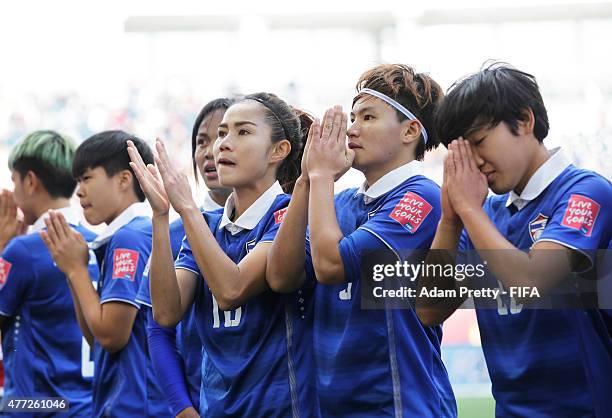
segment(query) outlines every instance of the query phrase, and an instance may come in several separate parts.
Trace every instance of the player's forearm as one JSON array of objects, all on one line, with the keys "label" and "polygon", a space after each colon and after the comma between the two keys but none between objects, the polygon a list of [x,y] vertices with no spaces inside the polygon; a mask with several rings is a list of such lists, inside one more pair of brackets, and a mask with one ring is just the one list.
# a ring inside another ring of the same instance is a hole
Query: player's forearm
[{"label": "player's forearm", "polygon": [[305,256],[305,238],[308,221],[308,201],[309,185],[307,181],[298,180],[295,185],[289,206],[267,258],[266,279],[271,289],[278,292],[290,292],[298,289],[304,282],[305,274],[304,270]]},{"label": "player's forearm", "polygon": [[169,230],[169,220],[167,215],[159,217],[154,216],[152,221],[153,227],[153,238],[149,276],[153,315],[156,321],[163,326],[175,326],[181,319],[185,310],[183,306],[175,269],[171,246]]},{"label": "player's forearm", "polygon": [[189,210],[181,214],[191,249],[197,264],[213,295],[217,301],[220,309],[225,310],[234,309],[244,304],[247,300],[268,288],[265,278],[265,271],[260,274],[240,268],[220,247],[200,212],[196,210]]},{"label": "player's forearm", "polygon": [[486,262],[488,268],[494,275],[506,288],[513,287],[537,287],[539,292],[544,292],[566,277],[572,269],[572,260],[568,258],[568,253],[560,251],[536,251],[524,252],[517,248],[500,233],[483,210],[481,208],[461,214],[464,225],[472,242],[477,250],[482,260]]},{"label": "player's forearm", "polygon": [[[102,348],[111,353],[121,350],[127,343],[131,335],[133,322],[137,312],[137,308],[133,306],[123,303],[107,303],[101,304],[99,295],[91,284],[91,280],[86,265],[84,268],[71,271],[67,276],[71,284],[76,299],[81,309],[85,324],[91,332],[93,339],[99,343]],[[117,315],[123,310],[124,315]]]},{"label": "player's forearm", "polygon": [[325,284],[337,284],[343,282],[345,279],[343,262],[339,250],[338,245],[343,236],[336,217],[334,202],[334,183],[333,178],[329,177],[313,175],[310,180],[309,218],[311,251],[314,270],[318,281]]},{"label": "player's forearm", "polygon": [[[425,259],[425,265],[455,265],[457,247],[460,239],[462,228],[462,224],[450,223],[440,220],[431,248]],[[461,297],[444,299],[423,297],[417,296],[416,303],[416,312],[423,324],[430,326],[440,324],[450,316],[461,304],[465,299]],[[455,289],[457,282],[452,278],[421,274],[418,278],[418,286],[417,295],[420,295],[423,288],[427,289],[431,289],[435,287],[439,289]],[[437,269],[430,269],[435,273]]]},{"label": "player's forearm", "polygon": [[147,337],[152,365],[161,387],[166,395],[174,415],[177,415],[186,408],[193,407],[190,397],[188,388],[187,379],[184,373],[181,357],[177,347],[176,338],[176,329],[173,327],[162,327],[155,321],[149,309],[145,308],[147,311]]},{"label": "player's forearm", "polygon": [[71,272],[68,276],[72,289],[80,307],[86,327],[90,330],[91,335],[94,339],[99,341],[101,345],[105,346],[107,341],[112,339],[114,331],[114,324],[105,323],[103,319],[103,311],[98,294],[91,284],[91,280],[87,268],[82,269]]},{"label": "player's forearm", "polygon": [[93,347],[94,340],[93,335],[85,319],[77,296],[71,284],[70,280],[67,280],[68,286],[72,297],[75,313],[77,320],[79,326],[81,330],[84,337],[90,346]]}]

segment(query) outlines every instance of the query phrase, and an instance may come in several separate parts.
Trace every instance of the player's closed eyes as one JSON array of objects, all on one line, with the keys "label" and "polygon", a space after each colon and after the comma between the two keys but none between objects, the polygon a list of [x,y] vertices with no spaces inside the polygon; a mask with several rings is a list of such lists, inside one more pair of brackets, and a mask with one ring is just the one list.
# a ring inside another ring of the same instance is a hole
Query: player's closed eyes
[{"label": "player's closed eyes", "polygon": [[474,143],[473,141],[473,145],[478,147],[479,146],[483,143],[486,138],[486,136],[480,139],[475,141]]}]

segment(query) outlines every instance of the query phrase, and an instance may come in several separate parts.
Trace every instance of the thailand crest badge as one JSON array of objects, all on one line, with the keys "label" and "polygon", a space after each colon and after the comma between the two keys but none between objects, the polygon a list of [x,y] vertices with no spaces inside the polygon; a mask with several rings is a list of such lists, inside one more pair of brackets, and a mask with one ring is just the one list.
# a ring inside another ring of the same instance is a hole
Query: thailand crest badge
[{"label": "thailand crest badge", "polygon": [[529,234],[531,238],[534,243],[539,239],[546,226],[549,217],[539,213],[536,218],[529,223]]}]

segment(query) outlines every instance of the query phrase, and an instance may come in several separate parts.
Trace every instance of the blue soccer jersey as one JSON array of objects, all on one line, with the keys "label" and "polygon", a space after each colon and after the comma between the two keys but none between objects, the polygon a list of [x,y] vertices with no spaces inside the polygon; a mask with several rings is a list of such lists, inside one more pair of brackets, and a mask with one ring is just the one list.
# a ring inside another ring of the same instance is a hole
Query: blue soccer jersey
[{"label": "blue soccer jersey", "polygon": [[[195,307],[192,306],[187,312],[179,324],[176,328],[175,341],[175,345],[173,348],[177,349],[183,362],[182,367],[187,380],[189,395],[192,404],[197,411],[199,408],[199,398],[201,382],[202,348],[202,344],[200,340],[195,322]],[[185,233],[182,221],[180,218],[170,224],[170,239],[173,258],[177,258]],[[143,305],[142,309],[151,309],[151,302],[149,282],[148,264],[137,296],[137,301]],[[163,328],[154,321],[149,321],[149,329]],[[160,381],[162,387],[167,383]],[[175,414],[181,410],[175,410]],[[170,391],[176,388],[169,388]],[[168,389],[164,392],[168,393]]]},{"label": "blue soccer jersey", "polygon": [[[516,301],[504,296],[498,302],[498,309],[476,309],[483,349],[492,383],[493,394],[496,400],[496,414],[500,417],[562,417],[595,416],[594,397],[590,390],[589,376],[583,360],[592,361],[598,358],[603,362],[599,367],[611,368],[610,358],[599,354],[591,357],[579,348],[580,344],[596,351],[610,343],[609,336],[599,332],[601,318],[599,314],[582,310],[524,309]],[[519,197],[515,193],[487,198],[483,208],[499,231],[517,248],[527,251],[537,242],[550,241],[581,252],[593,263],[591,249],[606,248],[612,232],[612,188],[609,181],[595,173],[572,166],[561,151],[556,151],[536,172]],[[464,231],[460,247],[466,251],[474,248]],[[517,207],[518,211],[510,210],[511,203]]]},{"label": "blue soccer jersey", "polygon": [[[202,383],[200,403],[200,413],[202,417],[231,416],[258,417],[262,416],[309,417],[318,415],[312,360],[312,284],[294,293],[285,295],[267,291],[250,299],[243,306],[231,311],[221,311],[205,282],[200,288],[195,301],[197,326],[205,350],[202,368]],[[229,198],[223,214],[204,213],[205,218],[218,243],[232,260],[237,263],[260,243],[273,241],[284,215],[289,199],[277,182],[261,196],[234,222],[230,222],[228,216],[233,211],[233,196]],[[203,280],[188,242],[185,239],[175,265],[177,269],[186,269],[198,275],[199,280]]]},{"label": "blue soccer jersey", "polygon": [[[166,417],[171,415],[165,398],[158,387],[148,354],[145,324],[146,314],[139,310],[133,324],[131,336],[124,348],[115,353],[108,353],[96,340],[94,347],[94,361],[95,367],[93,395],[95,417],[154,417]],[[150,254],[151,248],[152,231],[150,218],[142,215],[148,211],[145,203],[138,203],[131,206],[112,222],[104,233],[92,244],[101,269],[98,291],[100,303],[117,302],[125,303],[140,308],[136,298],[144,268]]]},{"label": "blue soccer jersey", "polygon": [[[367,190],[348,189],[335,196],[336,215],[344,237],[338,245],[344,266],[346,282],[340,285],[318,285],[316,289],[314,332],[314,346],[318,380],[318,390],[322,416],[362,417],[383,416],[425,416],[448,417],[456,416],[456,405],[446,370],[441,359],[440,344],[442,337],[442,327],[424,327],[413,309],[398,310],[394,309],[365,310],[361,308],[361,294],[360,271],[362,253],[367,250],[390,249],[400,258],[405,250],[430,248],[441,212],[440,188],[432,181],[421,175],[422,167],[420,162],[414,161],[388,173]],[[307,257],[307,270],[309,277],[314,275],[312,261]]]},{"label": "blue soccer jersey", "polygon": [[[90,417],[92,410],[91,392],[93,371],[91,367],[89,346],[83,337],[76,318],[72,299],[65,275],[57,268],[38,232],[44,229],[44,221],[42,217],[32,226],[29,234],[12,239],[3,252],[0,261],[0,315],[7,317],[2,332],[2,347],[4,355],[5,380],[4,397],[63,397],[69,402],[70,409],[67,417]],[[71,226],[89,242],[95,238],[94,234],[80,225],[78,215],[68,207],[57,210],[64,215]],[[97,280],[98,272],[95,257],[91,257],[89,269],[92,280]],[[23,413],[4,412],[0,416],[23,417]],[[54,414],[47,413],[36,416],[49,416]]]}]

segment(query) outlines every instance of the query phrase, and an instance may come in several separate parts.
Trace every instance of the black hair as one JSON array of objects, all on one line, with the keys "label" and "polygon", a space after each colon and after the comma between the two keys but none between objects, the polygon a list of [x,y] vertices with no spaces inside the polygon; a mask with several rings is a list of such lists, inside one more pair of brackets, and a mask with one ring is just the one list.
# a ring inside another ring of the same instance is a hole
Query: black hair
[{"label": "black hair", "polygon": [[247,95],[240,101],[253,100],[259,103],[265,108],[266,120],[271,128],[271,141],[274,143],[285,139],[289,141],[291,145],[291,150],[288,156],[282,161],[277,172],[277,178],[286,193],[291,193],[296,181],[301,173],[301,160],[309,129],[313,121],[313,117],[305,111],[293,108],[277,96],[273,94],[264,92]]},{"label": "black hair", "polygon": [[535,118],[534,129],[534,135],[541,143],[547,135],[549,130],[548,115],[534,75],[518,70],[506,63],[498,62],[485,62],[481,70],[455,82],[450,88],[443,103],[439,108],[436,115],[436,126],[442,141],[446,147],[453,140],[460,136],[466,137],[472,133],[481,129],[493,128],[501,122],[505,123],[514,135],[518,134],[518,121],[528,121],[527,109],[531,109]]},{"label": "black hair", "polygon": [[73,160],[72,171],[73,177],[77,180],[84,174],[86,170],[101,167],[105,170],[106,174],[110,177],[123,170],[129,170],[134,177],[133,185],[135,193],[140,201],[145,201],[145,196],[129,164],[130,160],[127,150],[127,141],[131,140],[140,154],[145,164],[154,164],[154,159],[152,150],[143,140],[135,136],[119,130],[101,132],[92,136],[83,142],[77,149]]},{"label": "black hair", "polygon": [[218,98],[207,103],[200,111],[195,120],[192,130],[191,153],[194,176],[197,184],[198,180],[197,165],[195,159],[195,154],[197,147],[197,135],[201,124],[206,117],[217,110],[227,110],[231,105],[235,103],[235,99],[229,98]]},{"label": "black hair", "polygon": [[[412,67],[402,64],[381,64],[363,73],[357,82],[356,89],[358,93],[364,88],[368,88],[384,94],[401,104],[416,116],[428,134],[428,140],[425,145],[423,135],[421,134],[422,139],[417,146],[415,154],[416,160],[422,160],[426,151],[434,149],[439,145],[440,141],[435,131],[434,114],[443,97],[443,91],[439,84],[426,73],[417,73]],[[399,123],[409,118],[395,108]],[[364,96],[358,94],[353,100],[353,104]]]}]

